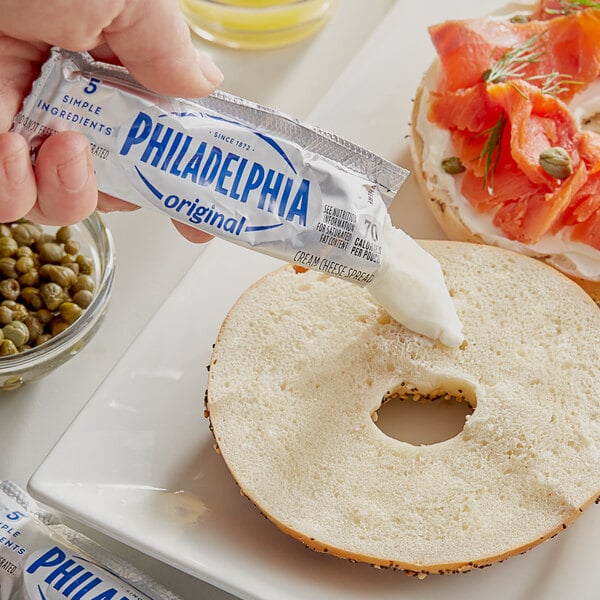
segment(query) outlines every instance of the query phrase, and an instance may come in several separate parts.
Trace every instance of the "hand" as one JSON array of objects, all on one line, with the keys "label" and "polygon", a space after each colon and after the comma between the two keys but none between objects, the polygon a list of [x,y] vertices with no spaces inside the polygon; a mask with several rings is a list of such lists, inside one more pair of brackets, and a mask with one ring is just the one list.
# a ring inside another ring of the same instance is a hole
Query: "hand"
[{"label": "hand", "polygon": [[[185,97],[200,97],[210,94],[222,82],[222,74],[208,56],[197,53],[191,41],[189,30],[174,0],[0,0],[0,222],[9,222],[25,217],[40,223],[62,225],[78,222],[96,210],[134,210],[135,206],[97,191],[89,145],[84,135],[74,132],[60,132],[49,137],[40,147],[34,169],[31,164],[27,141],[17,133],[9,132],[13,120],[48,54],[51,46],[56,45],[72,51],[88,51],[98,59],[123,64],[141,84],[161,94]],[[211,239],[210,235],[181,224],[176,224],[177,229],[190,240],[199,242]]]}]

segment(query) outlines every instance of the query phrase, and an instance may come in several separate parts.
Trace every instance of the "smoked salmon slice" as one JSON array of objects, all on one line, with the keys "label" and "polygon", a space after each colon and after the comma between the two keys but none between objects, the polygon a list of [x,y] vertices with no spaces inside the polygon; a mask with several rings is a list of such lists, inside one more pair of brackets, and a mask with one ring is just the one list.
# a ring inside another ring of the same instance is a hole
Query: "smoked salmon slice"
[{"label": "smoked salmon slice", "polygon": [[574,167],[579,161],[577,150],[579,127],[564,103],[550,95],[544,94],[537,88],[525,81],[520,80],[516,83],[490,84],[487,89],[490,100],[502,108],[505,112],[511,127],[510,143],[512,158],[533,183],[547,184],[550,189],[558,184],[557,180],[543,170],[539,162],[540,153],[549,148],[559,146],[565,149],[571,157]]},{"label": "smoked salmon slice", "polygon": [[582,223],[575,225],[572,229],[571,238],[572,240],[581,242],[600,250],[600,212],[596,211],[590,218]]},{"label": "smoked salmon slice", "polygon": [[[542,0],[538,10],[527,22],[492,19],[449,21],[430,27],[431,37],[440,59],[441,71],[439,83],[429,100],[428,120],[450,132],[453,148],[465,170],[460,176],[461,193],[477,211],[490,213],[494,223],[508,238],[533,245],[545,235],[566,227],[573,240],[582,241],[600,250],[600,134],[582,129],[570,111],[568,103],[572,96],[600,77],[600,10],[570,3],[564,0]],[[558,149],[569,160],[568,170],[559,174],[544,161],[558,160],[553,152]]]},{"label": "smoked salmon slice", "polygon": [[597,78],[600,73],[600,10],[589,9],[568,15],[563,15],[545,20],[534,20],[524,23],[487,19],[478,19],[463,21],[448,21],[428,28],[431,38],[441,62],[443,75],[439,91],[453,91],[475,85],[482,80],[482,75],[508,51],[525,46],[524,54],[533,58],[519,64],[518,78],[528,79],[542,85],[546,76],[555,73],[564,75],[563,91],[558,95],[565,100]]},{"label": "smoked salmon slice", "polygon": [[504,204],[496,213],[494,217],[494,224],[506,233],[508,237],[526,244],[533,244],[540,240],[542,236],[550,231],[561,218],[574,196],[586,181],[586,171],[584,163],[580,163],[575,172],[565,180],[565,183],[553,192],[545,195],[539,194],[533,195]]},{"label": "smoked salmon slice", "polygon": [[501,115],[501,107],[491,100],[487,89],[487,85],[483,82],[479,82],[470,87],[443,94],[432,93],[428,117],[431,121],[446,129],[454,129],[475,132],[479,132],[493,127]]}]

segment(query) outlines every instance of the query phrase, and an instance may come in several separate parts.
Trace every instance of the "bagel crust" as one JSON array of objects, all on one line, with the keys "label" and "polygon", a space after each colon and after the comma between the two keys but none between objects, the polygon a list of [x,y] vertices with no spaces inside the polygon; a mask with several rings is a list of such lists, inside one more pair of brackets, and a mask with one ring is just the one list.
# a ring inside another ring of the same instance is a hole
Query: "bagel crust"
[{"label": "bagel crust", "polygon": [[[288,265],[266,276],[243,294],[222,325],[213,351],[205,405],[218,449],[243,494],[280,529],[315,550],[420,576],[430,573],[462,572],[491,564],[527,550],[563,530],[600,496],[600,310],[582,289],[553,268],[524,255],[490,246],[449,241],[428,241],[421,244],[440,261],[467,338],[461,348],[450,348],[414,333],[393,320],[363,288],[313,271],[301,272]],[[469,403],[473,409],[461,432],[447,441],[418,446],[386,436],[375,424],[372,416],[387,396],[448,395]]]},{"label": "bagel crust", "polygon": [[[428,92],[426,83],[431,76],[430,72],[438,67],[435,62],[424,76],[415,97],[411,119],[411,132],[410,147],[413,166],[412,170],[432,214],[446,235],[450,240],[463,241],[475,243],[497,245],[504,248],[513,249],[514,243],[507,239],[498,236],[492,241],[483,238],[478,234],[471,231],[462,218],[457,200],[439,182],[439,172],[434,172],[425,168],[424,156],[428,140],[424,139],[419,131],[418,126],[421,114],[426,115],[428,104],[427,100]],[[600,304],[600,281],[588,279],[562,269],[556,260],[556,255],[541,255],[535,252],[527,250],[526,246],[521,245],[522,251],[560,270],[584,289],[596,302]]]}]

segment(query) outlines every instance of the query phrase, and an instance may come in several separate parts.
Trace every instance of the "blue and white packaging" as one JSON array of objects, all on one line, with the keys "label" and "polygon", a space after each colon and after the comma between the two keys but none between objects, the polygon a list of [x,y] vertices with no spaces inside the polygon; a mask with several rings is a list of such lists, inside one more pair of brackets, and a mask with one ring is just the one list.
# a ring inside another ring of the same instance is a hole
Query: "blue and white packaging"
[{"label": "blue and white packaging", "polygon": [[364,285],[372,280],[382,261],[381,238],[390,202],[408,174],[406,170],[343,139],[265,107],[219,91],[207,97],[194,100],[166,97],[154,94],[137,83],[124,68],[94,61],[88,54],[54,49],[14,122],[14,129],[29,141],[33,158],[44,139],[56,131],[77,130],[89,138],[100,190],[140,206],[150,206],[196,228],[284,260]]},{"label": "blue and white packaging", "polygon": [[134,567],[85,536],[64,525],[54,514],[39,507],[31,497],[11,481],[1,481],[0,486],[0,600],[182,600],[179,596],[168,590]]}]

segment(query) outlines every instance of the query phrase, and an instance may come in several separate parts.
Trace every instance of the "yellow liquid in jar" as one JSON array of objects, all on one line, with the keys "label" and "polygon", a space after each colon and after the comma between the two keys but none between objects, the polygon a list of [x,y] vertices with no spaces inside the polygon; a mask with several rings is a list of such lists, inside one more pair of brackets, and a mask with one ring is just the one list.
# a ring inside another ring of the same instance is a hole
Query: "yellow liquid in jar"
[{"label": "yellow liquid in jar", "polygon": [[336,0],[179,0],[180,6],[192,31],[204,39],[230,47],[250,49],[267,49],[291,44],[317,32],[324,24],[335,8]]}]

